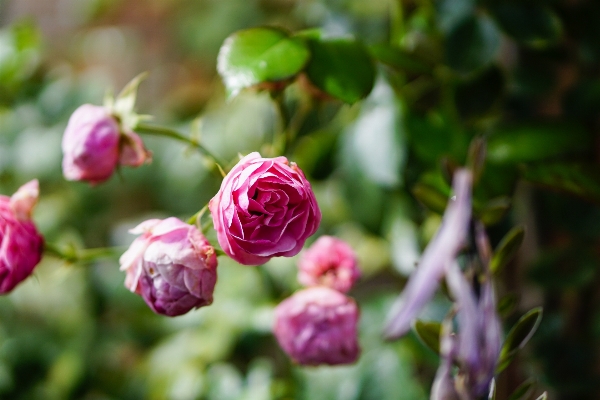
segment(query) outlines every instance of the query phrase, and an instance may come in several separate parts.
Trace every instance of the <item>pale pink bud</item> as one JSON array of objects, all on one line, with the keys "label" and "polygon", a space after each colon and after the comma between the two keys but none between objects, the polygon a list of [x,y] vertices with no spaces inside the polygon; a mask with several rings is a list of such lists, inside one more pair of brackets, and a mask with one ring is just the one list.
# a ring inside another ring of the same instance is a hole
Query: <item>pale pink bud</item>
[{"label": "pale pink bud", "polygon": [[71,115],[62,140],[63,160],[63,174],[67,180],[86,181],[95,184],[108,180],[118,165],[138,166],[150,158],[150,153],[145,149],[139,136],[133,132],[123,132],[117,119],[105,107],[86,104],[81,106]]},{"label": "pale pink bud", "polygon": [[224,178],[219,191],[210,201],[209,205],[219,243],[226,254],[239,263],[246,265],[258,265],[267,262],[271,257],[278,256],[291,257],[300,252],[307,238],[317,230],[321,220],[321,214],[311,187],[300,168],[283,157],[265,158],[254,152],[241,159]]},{"label": "pale pink bud", "polygon": [[197,228],[173,217],[163,220],[156,219],[145,221],[130,231],[140,235],[120,258],[121,269],[126,271],[125,287],[140,295],[154,312],[169,316],[183,315],[192,309],[212,304],[213,292],[217,277],[217,260],[215,250]]},{"label": "pale pink bud", "polygon": [[280,345],[287,354],[296,362],[303,365],[315,365],[324,364],[333,365],[354,363],[357,359],[360,352],[357,337],[357,326],[359,314],[359,310],[354,300],[335,290],[326,287],[318,286],[300,290],[279,304],[275,310],[275,318],[274,333]]},{"label": "pale pink bud", "polygon": [[360,271],[357,264],[357,258],[352,248],[345,242],[340,239],[330,236],[322,236],[310,247],[302,253],[298,264],[299,268],[298,279],[300,283],[306,286],[312,286],[321,285],[329,287],[344,293],[349,291],[360,276]]},{"label": "pale pink bud", "polygon": [[33,180],[20,188],[12,197],[0,196],[0,295],[9,292],[19,283],[29,276],[41,259],[44,239],[38,232],[30,217],[32,209],[37,201],[39,191],[37,180]]}]

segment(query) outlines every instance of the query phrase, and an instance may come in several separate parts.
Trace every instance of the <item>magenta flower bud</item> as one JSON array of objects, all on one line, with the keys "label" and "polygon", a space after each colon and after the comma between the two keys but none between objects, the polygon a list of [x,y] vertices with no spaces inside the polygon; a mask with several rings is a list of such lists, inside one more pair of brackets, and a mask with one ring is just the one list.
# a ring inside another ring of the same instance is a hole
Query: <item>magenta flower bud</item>
[{"label": "magenta flower bud", "polygon": [[37,201],[39,193],[38,180],[32,180],[20,188],[12,197],[0,196],[0,294],[4,294],[10,291],[19,283],[29,276],[41,259],[44,239],[38,232],[35,225],[31,220],[31,212]]},{"label": "magenta flower bud", "polygon": [[63,160],[63,174],[67,180],[86,181],[95,184],[105,181],[111,176],[118,165],[138,166],[150,159],[150,154],[144,147],[140,137],[135,132],[123,132],[117,119],[105,107],[86,104],[81,106],[71,115],[62,140]]},{"label": "magenta flower bud", "polygon": [[298,279],[300,283],[306,286],[312,286],[323,285],[345,293],[349,291],[357,280],[360,278],[360,271],[357,264],[357,258],[352,248],[345,242],[337,238],[330,236],[322,236],[309,248],[302,253],[298,264],[299,268]]},{"label": "magenta flower bud", "polygon": [[121,269],[126,271],[125,286],[131,291],[139,294],[155,313],[170,316],[183,315],[192,309],[212,304],[213,292],[217,277],[217,257],[214,249],[200,231],[194,226],[187,224],[176,218],[172,217],[164,220],[154,219],[145,221],[129,232],[142,235],[135,239],[128,250],[120,258]]},{"label": "magenta flower bud", "polygon": [[347,364],[355,362],[359,356],[360,350],[357,339],[357,327],[359,311],[354,300],[335,290],[326,287],[319,286],[300,290],[279,304],[275,310],[275,318],[274,333],[280,345],[289,356],[296,362],[303,365],[313,365],[326,364],[330,365]]},{"label": "magenta flower bud", "polygon": [[321,220],[321,213],[310,185],[303,173],[294,163],[289,163],[285,157],[269,158],[262,158],[259,153],[254,152],[241,159],[223,180],[220,190],[209,203],[218,241],[224,252],[237,262],[246,265],[257,265],[265,263],[273,256],[294,256],[301,250],[307,238],[317,230]]}]

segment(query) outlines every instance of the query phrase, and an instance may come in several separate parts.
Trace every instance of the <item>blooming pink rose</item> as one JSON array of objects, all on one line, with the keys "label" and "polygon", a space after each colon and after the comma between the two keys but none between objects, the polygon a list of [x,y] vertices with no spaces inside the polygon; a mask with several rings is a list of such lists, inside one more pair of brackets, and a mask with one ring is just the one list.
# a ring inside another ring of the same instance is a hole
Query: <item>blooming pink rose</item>
[{"label": "blooming pink rose", "polygon": [[128,250],[120,258],[121,269],[126,271],[125,287],[140,295],[154,312],[169,316],[183,315],[192,309],[212,304],[213,292],[217,277],[217,259],[214,249],[200,231],[194,226],[187,224],[176,218],[172,217],[164,220],[155,219],[147,220],[129,232],[142,235],[135,239]]},{"label": "blooming pink rose", "polygon": [[63,172],[66,179],[88,181],[93,184],[105,181],[112,175],[117,165],[138,166],[150,158],[150,154],[144,147],[141,139],[135,132],[122,132],[117,120],[105,107],[86,104],[81,106],[71,115],[62,140],[63,157]]},{"label": "blooming pink rose", "polygon": [[259,153],[254,152],[241,159],[223,180],[220,190],[209,203],[218,240],[224,252],[239,263],[246,265],[257,265],[265,263],[273,256],[294,256],[301,250],[307,238],[317,230],[321,219],[321,213],[310,185],[303,173],[294,163],[289,163],[285,157],[269,158],[262,158]]},{"label": "blooming pink rose", "polygon": [[335,290],[325,287],[320,286],[304,289],[299,291],[279,304],[275,310],[275,318],[274,333],[280,345],[293,360],[302,365],[312,365],[327,364],[332,365],[353,363],[358,357],[360,350],[357,340],[357,325],[359,314],[357,306],[353,299]]},{"label": "blooming pink rose", "polygon": [[44,241],[31,220],[31,212],[37,201],[39,193],[38,180],[32,180],[20,188],[12,197],[0,196],[0,295],[9,292],[19,283],[29,276],[41,259]]},{"label": "blooming pink rose", "polygon": [[360,271],[357,264],[356,256],[352,248],[345,242],[337,238],[330,236],[322,236],[308,249],[303,252],[298,263],[299,267],[298,279],[300,283],[306,286],[312,286],[321,285],[329,287],[344,293],[349,291],[353,285],[360,278]]}]

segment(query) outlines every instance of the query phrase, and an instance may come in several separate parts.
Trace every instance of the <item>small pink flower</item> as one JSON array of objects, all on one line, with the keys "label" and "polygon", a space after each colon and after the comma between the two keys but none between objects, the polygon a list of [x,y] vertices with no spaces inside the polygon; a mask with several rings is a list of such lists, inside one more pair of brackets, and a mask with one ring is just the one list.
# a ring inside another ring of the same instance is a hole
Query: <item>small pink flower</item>
[{"label": "small pink flower", "polygon": [[224,252],[239,263],[246,265],[257,265],[265,263],[273,256],[294,256],[301,250],[307,238],[317,230],[321,220],[321,214],[311,187],[301,170],[293,163],[289,163],[285,157],[269,158],[262,158],[259,153],[255,152],[248,155],[238,162],[224,179],[219,191],[209,203],[218,240]]},{"label": "small pink flower", "polygon": [[309,248],[302,253],[298,264],[299,268],[298,279],[300,283],[306,286],[312,286],[321,285],[329,287],[344,293],[348,292],[360,277],[360,271],[357,264],[356,256],[352,248],[345,242],[337,238],[330,236],[322,236]]},{"label": "small pink flower", "polygon": [[176,218],[172,217],[164,220],[154,219],[145,221],[129,232],[142,235],[135,239],[128,250],[120,258],[121,269],[126,271],[125,286],[131,291],[140,295],[154,312],[169,316],[183,315],[192,309],[212,304],[213,292],[217,277],[217,258],[213,247],[196,227],[185,223]]},{"label": "small pink flower", "polygon": [[44,239],[38,232],[34,224],[31,220],[31,212],[37,201],[39,193],[39,185],[36,179],[22,186],[12,197],[0,196],[0,294],[4,294],[10,291],[19,283],[29,276],[41,259]]},{"label": "small pink flower", "polygon": [[280,345],[291,358],[296,362],[303,365],[314,365],[325,364],[332,365],[353,363],[357,360],[360,350],[357,339],[357,326],[359,311],[353,299],[333,289],[318,286],[305,289],[299,291],[279,304],[275,310],[275,318],[274,333]]},{"label": "small pink flower", "polygon": [[135,132],[123,132],[117,119],[104,107],[84,104],[73,113],[70,118],[62,140],[63,160],[63,174],[67,180],[88,181],[93,185],[109,179],[118,165],[125,165],[135,167],[150,159],[150,154],[144,147],[141,139]]}]

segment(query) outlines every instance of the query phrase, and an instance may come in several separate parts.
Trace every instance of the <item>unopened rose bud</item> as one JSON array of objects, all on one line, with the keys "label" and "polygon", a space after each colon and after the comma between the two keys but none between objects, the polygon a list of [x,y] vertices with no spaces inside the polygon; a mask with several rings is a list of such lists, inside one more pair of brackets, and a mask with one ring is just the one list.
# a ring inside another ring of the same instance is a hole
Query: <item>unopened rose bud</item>
[{"label": "unopened rose bud", "polygon": [[29,276],[41,259],[44,239],[38,232],[34,224],[30,219],[31,212],[37,201],[39,190],[37,180],[33,180],[20,188],[12,197],[0,196],[0,294],[4,294],[10,291],[19,283]]},{"label": "unopened rose bud", "polygon": [[276,307],[274,333],[279,343],[286,353],[296,362],[303,365],[314,365],[325,364],[332,365],[353,363],[357,360],[360,350],[357,339],[357,326],[359,314],[359,310],[353,299],[333,289],[318,286],[301,290],[282,302]]},{"label": "unopened rose bud", "polygon": [[118,120],[105,107],[86,104],[81,106],[71,115],[62,140],[63,160],[63,174],[67,180],[86,181],[95,184],[105,181],[111,176],[118,165],[138,166],[150,158],[150,154],[144,147],[140,137],[136,133],[122,130]]},{"label": "unopened rose bud", "polygon": [[175,217],[162,220],[156,219],[145,221],[129,232],[141,234],[120,258],[121,269],[126,271],[125,287],[140,295],[154,312],[169,316],[183,315],[192,309],[212,304],[213,292],[217,277],[217,260],[215,250],[196,227],[185,223]]},{"label": "unopened rose bud", "polygon": [[300,283],[306,286],[314,286],[321,285],[329,287],[344,293],[349,291],[360,276],[360,271],[357,264],[357,258],[352,248],[345,242],[337,238],[330,236],[322,236],[309,248],[302,253],[298,264],[299,268],[298,279]]}]

